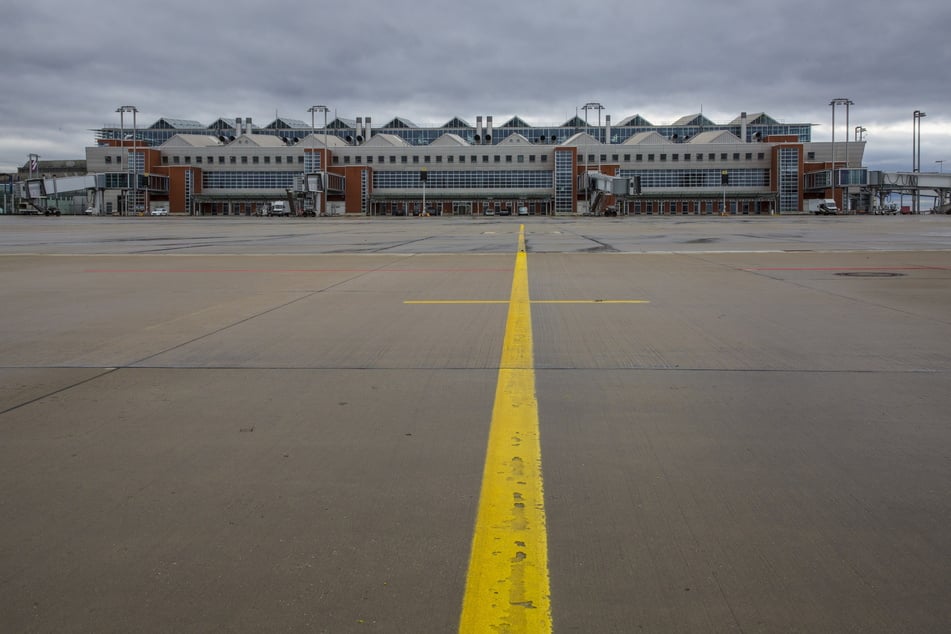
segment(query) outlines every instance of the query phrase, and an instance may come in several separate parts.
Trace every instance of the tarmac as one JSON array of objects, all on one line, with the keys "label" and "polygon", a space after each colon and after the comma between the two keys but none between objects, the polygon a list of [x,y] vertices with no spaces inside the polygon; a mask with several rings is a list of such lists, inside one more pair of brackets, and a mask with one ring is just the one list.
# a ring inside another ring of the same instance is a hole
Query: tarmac
[{"label": "tarmac", "polygon": [[[548,592],[530,605],[498,594],[504,610],[537,610],[556,632],[946,632],[951,611],[951,216],[801,217],[190,218],[0,217],[0,632],[455,632],[465,600],[482,601],[471,589],[480,500],[492,475],[486,457],[506,352],[516,345],[509,322],[516,303],[530,311],[529,372],[535,400],[544,522],[529,539],[547,551]],[[513,290],[523,260],[529,281],[524,300]]]}]

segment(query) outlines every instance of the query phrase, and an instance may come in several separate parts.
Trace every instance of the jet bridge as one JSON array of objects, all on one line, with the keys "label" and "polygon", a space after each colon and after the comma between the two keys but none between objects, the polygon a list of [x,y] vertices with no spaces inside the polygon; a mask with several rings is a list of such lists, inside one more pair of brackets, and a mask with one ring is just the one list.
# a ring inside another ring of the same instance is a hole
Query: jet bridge
[{"label": "jet bridge", "polygon": [[94,176],[73,176],[69,177],[47,178],[36,178],[28,179],[20,185],[19,197],[21,201],[21,212],[29,214],[60,215],[62,211],[51,203],[51,198],[53,200],[79,192],[85,193],[91,189],[96,189],[96,180]]},{"label": "jet bridge", "polygon": [[585,192],[588,208],[588,213],[594,215],[616,215],[616,211],[612,212],[606,205],[608,196],[623,197],[632,196],[638,194],[639,178],[623,177],[605,174],[599,171],[587,171],[581,178],[580,189]]},{"label": "jet bridge", "polygon": [[934,197],[934,210],[939,213],[951,213],[951,173],[893,172],[869,171],[869,189],[872,195],[878,198],[880,207],[884,207],[884,200],[890,193],[908,194],[912,195],[916,205],[915,212],[919,211],[920,200],[921,196]]}]

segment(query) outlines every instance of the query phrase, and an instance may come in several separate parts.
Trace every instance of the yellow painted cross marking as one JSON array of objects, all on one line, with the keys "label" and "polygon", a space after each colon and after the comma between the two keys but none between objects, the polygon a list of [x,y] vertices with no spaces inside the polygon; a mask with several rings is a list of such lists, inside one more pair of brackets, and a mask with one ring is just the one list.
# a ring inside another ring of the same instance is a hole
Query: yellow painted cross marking
[{"label": "yellow painted cross marking", "polygon": [[535,389],[531,316],[523,224],[520,228],[517,253],[481,491],[459,627],[460,634],[522,633],[546,634],[551,632],[550,593],[537,400]]}]

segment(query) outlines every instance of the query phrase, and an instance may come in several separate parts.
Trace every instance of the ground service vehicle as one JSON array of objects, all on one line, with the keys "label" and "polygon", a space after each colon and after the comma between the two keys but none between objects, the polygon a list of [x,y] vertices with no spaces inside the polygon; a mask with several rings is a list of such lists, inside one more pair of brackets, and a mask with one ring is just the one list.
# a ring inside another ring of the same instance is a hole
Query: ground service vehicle
[{"label": "ground service vehicle", "polygon": [[833,199],[810,199],[806,201],[807,203],[807,209],[808,211],[817,215],[836,215],[838,212],[837,205]]},{"label": "ground service vehicle", "polygon": [[271,203],[268,215],[273,216],[289,216],[290,212],[287,201],[278,200]]}]

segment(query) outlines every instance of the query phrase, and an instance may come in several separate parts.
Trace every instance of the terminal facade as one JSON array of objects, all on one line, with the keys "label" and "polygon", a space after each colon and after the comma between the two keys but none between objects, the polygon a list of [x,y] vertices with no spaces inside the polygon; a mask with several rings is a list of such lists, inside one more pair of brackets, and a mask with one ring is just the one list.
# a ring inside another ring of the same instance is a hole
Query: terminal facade
[{"label": "terminal facade", "polygon": [[[400,117],[375,127],[370,117],[314,122],[279,118],[260,128],[250,118],[220,119],[207,125],[194,121],[164,118],[141,128],[124,123],[97,130],[97,145],[86,149],[87,172],[99,175],[94,203],[101,213],[140,213],[161,204],[176,214],[255,215],[276,201],[285,199],[296,214],[423,215],[554,214],[760,214],[801,212],[810,198],[835,199],[842,210],[868,210],[869,199],[861,194],[869,176],[862,164],[865,141],[812,142],[810,123],[780,123],[765,113],[741,114],[730,122],[717,124],[700,114],[685,116],[670,124],[656,125],[635,114],[613,125],[608,115],[603,122],[575,117],[558,126],[531,126],[518,116],[497,123],[492,116],[477,116],[474,124],[457,117],[440,126],[424,127]],[[625,188],[596,193],[591,175],[628,184]]]}]

